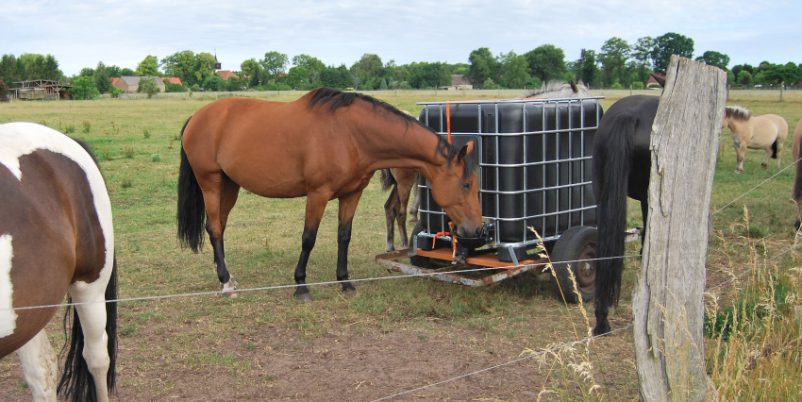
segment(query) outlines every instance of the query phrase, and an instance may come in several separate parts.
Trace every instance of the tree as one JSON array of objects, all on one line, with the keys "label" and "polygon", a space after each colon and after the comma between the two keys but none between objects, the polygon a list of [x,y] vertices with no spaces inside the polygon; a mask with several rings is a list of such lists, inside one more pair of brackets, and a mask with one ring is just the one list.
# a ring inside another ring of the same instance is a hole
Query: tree
[{"label": "tree", "polygon": [[655,46],[656,40],[648,35],[637,39],[634,45],[631,45],[630,56],[637,64],[641,68],[645,70],[651,71],[653,67],[652,62],[651,54]]},{"label": "tree", "polygon": [[[752,74],[748,71],[744,69],[737,73],[736,78],[736,83],[743,86],[748,87],[752,85],[752,78],[753,80]],[[735,75],[734,71],[733,72]]]},{"label": "tree", "polygon": [[69,90],[72,99],[81,100],[85,100],[96,99],[100,94],[95,85],[94,79],[90,76],[78,76],[71,81],[71,86]]},{"label": "tree", "polygon": [[96,87],[100,93],[105,93],[109,92],[111,85],[111,77],[107,68],[102,62],[98,62],[97,67],[95,68],[93,77]]},{"label": "tree", "polygon": [[202,84],[207,79],[215,74],[215,69],[217,62],[216,58],[213,54],[206,52],[202,52],[197,54],[196,59],[196,67],[194,74],[196,79],[195,83]]},{"label": "tree", "polygon": [[351,68],[351,74],[359,83],[361,89],[375,89],[379,88],[381,82],[384,77],[385,72],[383,63],[381,59],[378,55],[365,53]]},{"label": "tree", "polygon": [[[162,59],[162,63],[166,75],[179,77],[186,86],[190,87],[198,82],[195,74],[197,61],[194,52],[189,50],[185,50],[173,54]],[[122,75],[127,75],[123,71]]]},{"label": "tree", "polygon": [[715,66],[721,69],[726,71],[730,60],[729,56],[725,54],[715,51],[705,51],[702,56],[696,58],[695,60],[703,63],[709,65]]},{"label": "tree", "polygon": [[596,54],[594,50],[582,49],[580,55],[580,57],[575,64],[575,77],[583,81],[585,84],[595,86],[598,84],[599,74],[599,69],[596,63]]},{"label": "tree", "polygon": [[281,75],[285,73],[289,60],[288,55],[275,51],[269,51],[265,53],[264,57],[260,63],[261,63],[265,76],[262,82],[263,84],[272,81],[276,81],[279,77]]},{"label": "tree", "polygon": [[694,47],[694,41],[690,38],[677,33],[669,32],[655,39],[655,45],[652,51],[651,56],[653,63],[654,69],[658,71],[666,71],[668,65],[672,54],[687,58],[692,58]]},{"label": "tree", "polygon": [[265,74],[263,66],[253,58],[241,62],[241,72],[240,76],[243,82],[250,88],[255,88],[263,84],[262,79]]},{"label": "tree", "polygon": [[152,55],[148,55],[139,63],[136,69],[136,75],[141,76],[160,76],[159,69],[158,61],[157,57]]},{"label": "tree", "polygon": [[545,44],[534,49],[524,55],[528,61],[529,67],[529,72],[531,76],[539,78],[544,83],[550,80],[559,79],[563,77],[566,70],[564,58],[564,53],[562,49],[550,44]]},{"label": "tree", "polygon": [[310,89],[312,86],[309,80],[310,75],[308,71],[305,67],[301,66],[292,66],[289,71],[286,78],[286,83],[292,88],[298,90],[303,90]]},{"label": "tree", "polygon": [[304,89],[308,89],[319,86],[321,81],[320,78],[322,72],[325,68],[325,64],[320,60],[312,56],[301,54],[300,55],[294,56],[292,60],[294,66],[303,68],[303,70],[307,75],[305,79],[308,84],[304,86]]},{"label": "tree", "polygon": [[469,57],[470,65],[468,72],[468,78],[474,85],[483,86],[483,83],[488,79],[492,79],[497,78],[499,66],[497,61],[493,56],[488,48],[482,47],[471,52]]},{"label": "tree", "polygon": [[600,55],[604,84],[611,87],[617,83],[627,85],[631,82],[631,78],[627,74],[626,64],[630,53],[630,46],[625,40],[618,37],[612,37],[605,42],[601,48]]},{"label": "tree", "polygon": [[321,73],[321,85],[332,88],[343,89],[350,87],[353,83],[351,73],[345,65],[340,65],[339,67],[327,66]]},{"label": "tree", "polygon": [[2,79],[0,79],[0,102],[4,102],[8,100],[7,95],[8,91],[8,87]]},{"label": "tree", "polygon": [[413,88],[436,88],[450,84],[451,80],[450,70],[446,64],[438,63],[419,62],[410,64],[410,83]]},{"label": "tree", "polygon": [[149,100],[154,94],[159,93],[160,89],[155,81],[159,77],[142,77],[139,82],[138,88],[138,92],[144,93],[148,95]]},{"label": "tree", "polygon": [[500,72],[499,77],[501,86],[508,88],[523,88],[531,81],[531,77],[528,72],[529,68],[526,58],[518,55],[515,52],[511,51],[508,53],[499,55],[500,67]]}]

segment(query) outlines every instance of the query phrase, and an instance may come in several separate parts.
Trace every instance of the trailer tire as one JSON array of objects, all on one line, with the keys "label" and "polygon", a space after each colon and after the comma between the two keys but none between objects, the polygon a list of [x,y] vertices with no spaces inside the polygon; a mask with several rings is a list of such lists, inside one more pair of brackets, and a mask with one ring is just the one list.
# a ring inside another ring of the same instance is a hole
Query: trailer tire
[{"label": "trailer tire", "polygon": [[555,297],[559,300],[571,303],[577,303],[579,299],[570,277],[569,270],[573,273],[576,280],[577,290],[583,302],[588,302],[592,300],[595,292],[596,268],[596,261],[586,261],[597,258],[597,241],[598,235],[595,227],[583,226],[578,226],[569,229],[563,233],[554,246],[553,252],[550,256],[556,279]]}]

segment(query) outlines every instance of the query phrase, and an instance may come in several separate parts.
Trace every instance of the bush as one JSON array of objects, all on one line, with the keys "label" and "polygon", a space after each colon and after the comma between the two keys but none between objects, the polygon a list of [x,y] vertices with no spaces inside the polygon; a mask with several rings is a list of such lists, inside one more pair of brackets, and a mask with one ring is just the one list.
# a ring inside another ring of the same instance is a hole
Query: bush
[{"label": "bush", "polygon": [[636,81],[631,84],[631,88],[635,90],[640,90],[645,88],[644,82]]},{"label": "bush", "polygon": [[99,98],[100,93],[96,86],[94,79],[86,76],[80,76],[72,80],[70,90],[69,88],[69,93],[74,100],[87,100]]}]

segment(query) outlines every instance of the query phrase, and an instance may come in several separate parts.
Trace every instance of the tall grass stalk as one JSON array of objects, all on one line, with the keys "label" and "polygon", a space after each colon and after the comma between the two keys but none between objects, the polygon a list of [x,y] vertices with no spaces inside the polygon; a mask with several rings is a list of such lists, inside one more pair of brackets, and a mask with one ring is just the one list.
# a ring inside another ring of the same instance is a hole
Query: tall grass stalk
[{"label": "tall grass stalk", "polygon": [[802,320],[799,315],[802,310],[802,270],[798,267],[782,270],[770,260],[764,240],[756,241],[749,237],[749,214],[745,209],[744,220],[748,258],[748,277],[744,282],[733,307],[723,308],[717,303],[712,306],[708,303],[708,327],[709,345],[707,349],[707,367],[718,392],[720,400],[730,401],[739,400],[783,401],[802,400],[802,384],[800,378],[802,371]]}]

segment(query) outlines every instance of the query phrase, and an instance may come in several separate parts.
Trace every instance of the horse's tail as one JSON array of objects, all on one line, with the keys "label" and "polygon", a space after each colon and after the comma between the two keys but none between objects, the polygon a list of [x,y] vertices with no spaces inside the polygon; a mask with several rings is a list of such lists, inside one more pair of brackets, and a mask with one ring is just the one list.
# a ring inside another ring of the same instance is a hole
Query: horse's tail
[{"label": "horse's tail", "polygon": [[772,152],[771,158],[773,159],[777,159],[779,137],[775,139],[771,146]]},{"label": "horse's tail", "polygon": [[[59,396],[73,402],[90,401],[98,401],[96,393],[95,384],[87,363],[83,356],[84,344],[84,334],[79,315],[76,308],[73,306],[68,309],[64,319],[64,327],[65,333],[71,314],[72,318],[72,328],[63,372],[57,388]],[[117,264],[115,255],[113,261],[112,272],[105,291],[106,325],[105,330],[108,338],[107,349],[110,360],[106,381],[109,392],[114,392],[116,380],[117,328]]]},{"label": "horse's tail", "polygon": [[383,191],[387,191],[391,187],[397,183],[390,170],[391,169],[381,169],[380,173],[381,177],[381,183]]},{"label": "horse's tail", "polygon": [[594,150],[594,184],[597,208],[598,242],[598,255],[601,259],[596,262],[596,305],[606,307],[618,303],[620,292],[623,267],[624,242],[626,219],[626,208],[633,144],[636,122],[632,116],[618,115],[614,117],[605,136],[600,129],[595,138],[596,144]]},{"label": "horse's tail", "polygon": [[[187,158],[186,153],[182,145],[180,153],[181,157],[178,185],[177,220],[178,222],[178,236],[182,246],[189,246],[193,251],[198,252],[202,246],[203,242],[203,233],[206,217],[205,206],[202,192]],[[188,119],[181,131],[182,136],[190,119]]]}]

